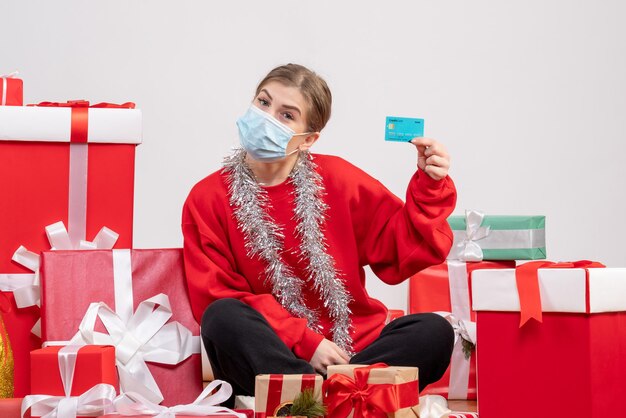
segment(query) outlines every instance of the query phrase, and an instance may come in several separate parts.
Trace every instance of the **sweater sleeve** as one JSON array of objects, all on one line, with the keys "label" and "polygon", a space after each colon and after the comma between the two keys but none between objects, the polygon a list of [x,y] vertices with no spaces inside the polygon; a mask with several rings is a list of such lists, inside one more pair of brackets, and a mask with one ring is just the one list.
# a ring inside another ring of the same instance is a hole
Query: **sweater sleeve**
[{"label": "sweater sleeve", "polygon": [[225,233],[218,223],[210,226],[203,220],[197,207],[188,199],[184,206],[182,229],[184,237],[184,257],[188,288],[194,316],[200,323],[204,311],[209,304],[221,298],[233,298],[238,299],[260,312],[281,339],[298,357],[309,361],[324,337],[308,328],[306,320],[292,316],[270,293],[254,294],[246,278],[234,270],[234,257],[229,247]]},{"label": "sweater sleeve", "polygon": [[360,210],[355,210],[355,228],[360,245],[359,252],[362,265],[369,265],[377,276],[383,281],[389,284],[397,284],[419,271],[429,266],[442,263],[446,259],[452,244],[452,232],[446,220],[456,205],[456,190],[452,179],[448,177],[438,181],[433,179],[421,170],[417,170],[410,180],[407,190],[405,203],[395,196],[379,182],[366,175],[357,203]]}]

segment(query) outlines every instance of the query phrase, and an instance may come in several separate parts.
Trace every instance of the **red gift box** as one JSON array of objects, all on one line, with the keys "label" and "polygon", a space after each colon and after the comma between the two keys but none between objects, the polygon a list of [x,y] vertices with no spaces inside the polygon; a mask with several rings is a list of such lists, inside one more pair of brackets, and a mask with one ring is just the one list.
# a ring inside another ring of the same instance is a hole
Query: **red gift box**
[{"label": "red gift box", "polygon": [[[557,417],[588,418],[615,416],[615,402],[626,394],[626,381],[623,376],[626,366],[626,269],[608,268],[552,268],[540,269],[534,279],[541,310],[542,322],[531,320],[520,326],[520,298],[517,282],[521,265],[518,269],[492,270],[477,271],[472,274],[473,307],[477,312],[477,330],[480,340],[477,350],[478,384],[480,393],[478,408],[481,418],[501,417],[504,410],[510,418],[534,417],[538,418]],[[521,309],[526,309],[523,301]]]},{"label": "red gift box", "polygon": [[[185,351],[195,353],[186,357],[182,356],[177,364],[162,364],[166,361],[148,359],[146,372],[152,375],[162,393],[165,405],[189,404],[202,392],[199,326],[193,317],[187,293],[184,273],[182,249],[157,249],[153,250],[126,250],[64,251],[44,252],[42,256],[41,282],[42,288],[42,336],[45,341],[68,341],[75,335],[87,310],[92,302],[103,302],[119,314],[120,321],[135,338],[130,338],[127,332],[117,341],[112,341],[117,349],[121,391],[128,391],[119,363],[127,364],[126,351],[120,343],[122,338],[126,342],[139,339],[141,345],[130,344],[129,349],[132,353],[139,349],[132,359],[136,361],[144,349],[153,353],[159,347],[153,338],[145,343],[145,335],[139,335],[148,328],[142,322],[134,330],[129,323],[130,316],[140,308],[152,313],[154,308],[163,309],[166,303],[161,293],[168,296],[172,317],[166,325],[159,328],[159,332],[173,329],[173,339],[182,338]],[[143,302],[154,297],[159,300],[152,305]],[[173,321],[187,329],[184,334]],[[155,398],[141,393],[157,404]],[[103,327],[95,331],[104,331]],[[164,340],[161,336],[155,340]]]},{"label": "red gift box", "polygon": [[[469,289],[470,276],[473,271],[483,269],[508,268],[516,266],[514,261],[499,261],[465,262],[451,260],[445,263],[431,267],[421,271],[410,278],[409,285],[409,313],[441,312],[452,313],[454,320],[475,321],[475,312],[471,310],[471,293]],[[422,394],[440,395],[450,399],[476,399],[476,358],[474,352],[468,361],[463,352],[462,339],[458,338],[451,363],[444,375],[440,380],[427,386]]]},{"label": "red gift box", "polygon": [[17,73],[15,73],[8,75],[0,76],[0,106],[23,106],[23,81],[16,77]]},{"label": "red gift box", "polygon": [[[30,332],[39,317],[39,306],[18,309],[12,291],[28,289],[37,282],[32,270],[37,268],[37,263],[25,263],[13,254],[22,246],[33,252],[33,257],[42,250],[50,249],[45,227],[62,220],[68,227],[73,247],[80,239],[93,238],[104,225],[119,233],[118,247],[130,247],[132,243],[132,231],[135,146],[141,139],[141,112],[135,109],[27,107],[0,106],[0,188],[4,197],[0,202],[0,289],[7,297],[8,312],[5,316],[15,358],[15,396],[23,396],[29,393],[29,351],[41,346],[41,340]],[[39,297],[32,296],[31,305]],[[88,144],[72,142],[86,140]]]},{"label": "red gift box", "polygon": [[[115,363],[115,349],[111,346],[93,346],[89,345],[81,347],[77,354],[70,395],[79,396],[99,383],[106,383],[118,388],[118,381]],[[59,369],[59,362],[58,357],[61,346],[52,346],[35,350],[30,353],[31,359],[31,389],[33,394],[42,394],[60,396],[64,396],[65,392]]]},{"label": "red gift box", "polygon": [[56,416],[84,416],[111,412],[117,391],[117,372],[115,366],[115,349],[111,346],[72,346],[60,347],[56,346],[38,350],[31,352],[32,367],[31,372],[31,379],[34,395],[27,395],[24,399],[21,407],[23,411],[29,411],[33,417]]}]

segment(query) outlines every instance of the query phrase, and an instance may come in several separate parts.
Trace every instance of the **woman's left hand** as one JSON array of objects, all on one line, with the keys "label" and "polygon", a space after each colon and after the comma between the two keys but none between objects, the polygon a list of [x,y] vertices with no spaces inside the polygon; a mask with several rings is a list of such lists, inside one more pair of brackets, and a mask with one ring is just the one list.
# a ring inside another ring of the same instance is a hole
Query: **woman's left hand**
[{"label": "woman's left hand", "polygon": [[445,146],[431,138],[421,137],[415,137],[410,142],[417,147],[418,155],[418,167],[432,178],[436,180],[441,180],[447,176],[450,165],[450,158]]}]

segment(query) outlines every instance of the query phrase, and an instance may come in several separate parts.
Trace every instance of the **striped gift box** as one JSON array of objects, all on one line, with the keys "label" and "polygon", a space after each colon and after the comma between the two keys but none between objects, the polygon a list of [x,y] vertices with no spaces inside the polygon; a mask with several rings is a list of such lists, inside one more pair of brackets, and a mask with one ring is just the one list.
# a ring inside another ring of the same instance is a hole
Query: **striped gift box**
[{"label": "striped gift box", "polygon": [[276,374],[263,374],[256,376],[255,387],[255,418],[264,418],[277,415],[277,413],[282,407],[291,402],[302,392],[308,389],[312,390],[321,402],[323,378],[319,375],[313,374],[294,374],[290,375]]}]

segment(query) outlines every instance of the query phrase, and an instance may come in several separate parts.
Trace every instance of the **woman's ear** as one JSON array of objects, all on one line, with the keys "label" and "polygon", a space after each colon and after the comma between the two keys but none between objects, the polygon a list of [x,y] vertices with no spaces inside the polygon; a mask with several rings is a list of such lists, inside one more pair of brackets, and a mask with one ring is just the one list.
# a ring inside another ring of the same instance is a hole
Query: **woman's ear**
[{"label": "woman's ear", "polygon": [[305,151],[309,150],[314,143],[319,139],[320,134],[319,132],[315,132],[306,136],[304,141],[299,147],[300,151]]}]

